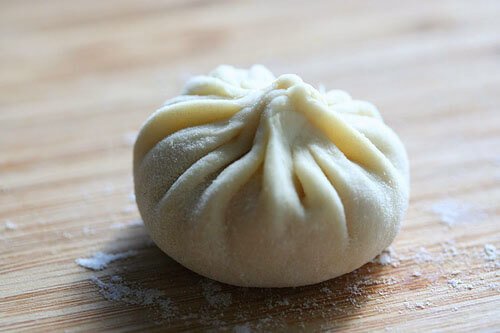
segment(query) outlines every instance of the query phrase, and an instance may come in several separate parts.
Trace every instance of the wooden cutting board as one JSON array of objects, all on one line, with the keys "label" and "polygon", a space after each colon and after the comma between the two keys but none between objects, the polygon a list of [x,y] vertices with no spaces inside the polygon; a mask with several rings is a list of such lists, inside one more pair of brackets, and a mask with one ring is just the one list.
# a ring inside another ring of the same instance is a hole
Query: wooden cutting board
[{"label": "wooden cutting board", "polygon": [[[361,331],[500,331],[500,264],[495,247],[500,249],[500,33],[500,1],[254,1],[119,0],[101,1],[25,0],[0,3],[0,331],[68,332],[213,330],[254,331],[307,331],[332,330]],[[388,264],[371,263],[350,274],[315,286],[281,289],[245,289],[212,282],[185,269],[158,250],[149,240],[132,199],[131,156],[133,137],[143,121],[164,99],[177,95],[188,76],[209,71],[222,62],[244,67],[261,62],[278,74],[297,73],[313,85],[345,89],[355,97],[376,103],[388,124],[398,132],[407,147],[411,163],[411,204],[402,228],[389,253],[381,259]],[[98,272],[76,265],[75,259],[89,257],[100,251],[108,254],[125,253],[130,257],[117,260]]]}]

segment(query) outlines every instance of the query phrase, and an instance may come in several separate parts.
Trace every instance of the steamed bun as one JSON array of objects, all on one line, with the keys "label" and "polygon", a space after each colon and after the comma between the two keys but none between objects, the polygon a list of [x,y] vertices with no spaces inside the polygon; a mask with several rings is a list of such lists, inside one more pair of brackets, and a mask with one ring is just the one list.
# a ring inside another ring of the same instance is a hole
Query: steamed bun
[{"label": "steamed bun", "polygon": [[230,66],[220,66],[208,75],[194,77],[186,84],[183,94],[168,101],[147,120],[140,132],[134,148],[134,180],[138,207],[151,237],[164,252],[186,267],[204,276],[233,285],[260,287],[283,287],[313,284],[350,272],[371,260],[392,242],[397,233],[408,203],[409,190],[408,163],[404,147],[394,132],[385,125],[377,109],[370,103],[354,100],[346,92],[335,90],[324,93],[305,83],[297,75],[283,75],[277,78],[263,66],[256,65],[247,70],[237,69]]}]

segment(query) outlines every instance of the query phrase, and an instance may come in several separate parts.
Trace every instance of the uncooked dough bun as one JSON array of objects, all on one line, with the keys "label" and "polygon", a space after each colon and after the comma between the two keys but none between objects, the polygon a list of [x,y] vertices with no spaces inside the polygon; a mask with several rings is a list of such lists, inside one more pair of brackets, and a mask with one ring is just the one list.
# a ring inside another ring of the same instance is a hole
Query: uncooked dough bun
[{"label": "uncooked dough bun", "polygon": [[350,272],[370,261],[394,240],[408,204],[409,186],[407,157],[404,147],[394,132],[385,125],[377,109],[371,104],[353,99],[343,91],[320,92],[294,75],[283,75],[277,78],[263,66],[257,65],[247,70],[222,65],[206,76],[196,76],[189,80],[182,95],[168,101],[147,120],[140,132],[134,148],[134,180],[138,207],[151,237],[164,252],[186,267],[204,276],[233,285],[259,287],[283,287],[313,284]]}]

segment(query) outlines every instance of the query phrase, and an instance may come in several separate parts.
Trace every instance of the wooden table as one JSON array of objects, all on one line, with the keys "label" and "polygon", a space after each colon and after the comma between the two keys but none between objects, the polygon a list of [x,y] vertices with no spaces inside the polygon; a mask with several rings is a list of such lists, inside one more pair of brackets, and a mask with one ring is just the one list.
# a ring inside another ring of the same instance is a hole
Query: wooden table
[{"label": "wooden table", "polygon": [[[355,331],[500,331],[500,265],[495,248],[500,248],[500,34],[500,1],[259,1],[112,0],[108,1],[19,0],[0,3],[0,331],[70,332],[183,330],[288,331],[342,330]],[[410,156],[412,193],[409,211],[393,247],[391,265],[369,264],[352,273],[318,285],[292,289],[245,289],[211,282],[181,267],[150,243],[132,199],[131,154],[133,136],[145,118],[167,98],[178,94],[187,76],[207,72],[222,62],[245,67],[257,62],[269,66],[276,74],[296,73],[312,84],[344,89],[356,97],[374,102],[405,143]],[[110,263],[106,269],[95,272],[76,265],[74,259],[88,257],[98,251],[114,253],[131,250],[138,251],[129,258]],[[117,287],[123,294],[109,295]]]}]

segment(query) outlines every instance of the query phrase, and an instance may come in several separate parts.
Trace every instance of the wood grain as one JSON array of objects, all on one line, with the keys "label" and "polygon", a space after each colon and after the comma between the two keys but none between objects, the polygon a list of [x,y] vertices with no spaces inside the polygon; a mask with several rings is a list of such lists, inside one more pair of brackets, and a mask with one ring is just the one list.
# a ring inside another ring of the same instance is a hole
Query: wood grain
[{"label": "wood grain", "polygon": [[[498,259],[488,260],[483,248],[487,243],[500,248],[500,40],[499,1],[311,1],[143,1],[121,0],[76,2],[57,0],[38,1],[24,0],[0,3],[0,331],[200,331],[204,330],[301,331],[500,331],[500,272]],[[180,266],[152,245],[143,227],[129,223],[140,216],[128,198],[132,190],[130,132],[136,131],[147,116],[167,98],[177,94],[188,75],[207,72],[222,62],[244,67],[261,62],[277,73],[296,73],[312,84],[344,89],[356,97],[374,102],[405,143],[411,160],[412,192],[410,208],[399,236],[393,245],[396,256],[394,267],[371,263],[350,274],[315,286],[281,289],[244,289],[210,282]],[[118,274],[129,287],[161,290],[172,305],[169,312],[156,306],[135,305],[105,299],[91,277],[107,283]],[[113,253],[135,249],[138,255],[109,265],[104,271],[92,272],[76,265],[74,260],[101,251]],[[431,207],[445,200],[456,204],[460,222],[448,227]],[[213,295],[231,300],[222,305],[209,303]],[[10,220],[17,228],[8,228]]]}]

